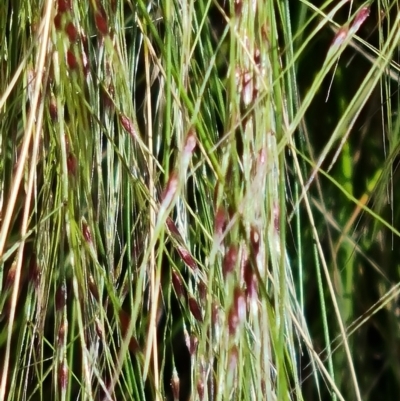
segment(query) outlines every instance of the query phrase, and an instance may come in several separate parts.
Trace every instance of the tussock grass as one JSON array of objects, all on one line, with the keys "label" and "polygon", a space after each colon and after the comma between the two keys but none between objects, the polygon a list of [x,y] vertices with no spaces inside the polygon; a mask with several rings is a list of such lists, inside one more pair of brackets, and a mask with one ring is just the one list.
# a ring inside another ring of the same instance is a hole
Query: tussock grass
[{"label": "tussock grass", "polygon": [[396,52],[399,40],[397,4],[349,2],[216,2],[203,0],[180,2],[38,0],[30,2],[4,2],[0,7],[0,211],[0,303],[0,400],[219,400],[344,400],[393,399],[400,370],[396,356],[398,335],[397,202],[398,105]]}]

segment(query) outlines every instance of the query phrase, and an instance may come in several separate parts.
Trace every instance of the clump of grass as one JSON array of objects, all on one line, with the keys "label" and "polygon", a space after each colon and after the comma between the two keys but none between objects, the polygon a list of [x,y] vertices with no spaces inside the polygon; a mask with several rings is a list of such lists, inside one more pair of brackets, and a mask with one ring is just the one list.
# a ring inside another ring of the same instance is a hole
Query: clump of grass
[{"label": "clump of grass", "polygon": [[[372,369],[360,375],[362,349],[352,338],[366,339],[363,328],[376,323],[387,347],[396,343],[374,319],[377,312],[385,308],[389,322],[395,327],[394,300],[398,296],[397,276],[384,271],[375,258],[372,240],[361,236],[356,221],[362,213],[371,219],[376,236],[397,235],[394,213],[388,224],[379,196],[394,179],[393,162],[398,149],[397,118],[392,119],[391,83],[395,64],[391,61],[399,36],[386,9],[388,32],[379,31],[379,51],[359,38],[372,10],[369,4],[354,4],[339,25],[336,20],[348,5],[346,1],[321,5],[236,0],[231,2],[151,2],[48,0],[4,4],[1,14],[0,97],[1,126],[0,337],[1,360],[0,399],[174,400],[299,400],[311,398],[372,399],[376,387],[367,388]],[[359,148],[350,139],[379,83],[386,109],[381,112],[387,127],[387,158],[370,164],[364,189],[351,165]],[[337,96],[334,90],[346,88],[346,81],[336,83],[349,49],[371,62],[356,89]],[[334,78],[327,91],[336,111],[323,125],[330,136],[322,147],[309,121],[317,118],[321,89],[334,69]],[[357,279],[369,275],[360,259],[374,267],[380,280],[373,294],[363,302],[355,292]],[[315,73],[306,89],[302,79],[302,68],[309,65],[308,48],[329,31],[323,57],[309,68]],[[400,371],[395,361],[387,363],[394,374]]]}]

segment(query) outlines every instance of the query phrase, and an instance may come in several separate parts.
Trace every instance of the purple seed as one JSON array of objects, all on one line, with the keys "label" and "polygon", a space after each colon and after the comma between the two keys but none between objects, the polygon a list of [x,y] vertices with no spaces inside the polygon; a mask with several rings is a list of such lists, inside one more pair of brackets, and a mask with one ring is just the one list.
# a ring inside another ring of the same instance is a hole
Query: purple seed
[{"label": "purple seed", "polygon": [[360,9],[355,18],[353,23],[350,28],[351,33],[356,33],[369,15],[370,15],[370,8],[369,6],[365,6]]},{"label": "purple seed", "polygon": [[76,70],[78,67],[78,63],[76,57],[72,51],[70,50],[68,50],[67,53],[67,61],[68,67],[72,70]]},{"label": "purple seed", "polygon": [[179,401],[180,385],[180,381],[175,368],[173,371],[173,374],[171,380],[171,386],[174,399],[174,401]]},{"label": "purple seed", "polygon": [[65,27],[65,31],[71,43],[75,43],[77,41],[78,37],[78,33],[76,28],[74,24],[71,21],[67,23]]},{"label": "purple seed", "polygon": [[257,297],[258,284],[257,277],[252,267],[250,262],[249,262],[245,265],[244,270],[244,279],[246,286],[246,295],[249,300],[255,300]]},{"label": "purple seed", "polygon": [[95,282],[93,276],[90,274],[88,278],[88,287],[90,292],[97,302],[99,302],[100,298],[99,294],[98,287]]},{"label": "purple seed", "polygon": [[174,235],[180,238],[181,236],[181,235],[176,225],[170,217],[169,216],[166,220],[166,224],[170,232]]},{"label": "purple seed", "polygon": [[9,270],[8,271],[6,280],[4,288],[4,290],[7,290],[13,287],[15,279],[16,271],[16,262],[13,262]]},{"label": "purple seed", "polygon": [[54,18],[54,25],[56,29],[56,30],[60,31],[61,30],[62,22],[62,16],[59,12]]},{"label": "purple seed", "polygon": [[49,112],[50,116],[53,121],[57,121],[58,119],[58,113],[56,100],[54,96],[51,96],[49,106]]},{"label": "purple seed", "polygon": [[202,313],[200,309],[199,305],[196,300],[192,297],[190,297],[188,301],[190,311],[197,321],[202,322],[203,322],[203,318]]},{"label": "purple seed", "polygon": [[228,327],[230,335],[235,335],[240,324],[245,321],[246,313],[246,303],[244,295],[241,289],[238,286],[234,291],[233,303],[230,308],[228,316]]},{"label": "purple seed", "polygon": [[67,332],[67,328],[68,326],[67,322],[63,320],[60,325],[58,332],[57,338],[57,342],[60,348],[64,343],[65,339],[65,337]]},{"label": "purple seed", "polygon": [[136,131],[132,122],[129,118],[122,114],[120,114],[119,118],[122,126],[131,136],[135,138],[138,136]]},{"label": "purple seed", "polygon": [[182,281],[180,276],[173,268],[172,273],[172,283],[176,294],[178,298],[180,298],[182,297],[184,292],[183,287]]},{"label": "purple seed", "polygon": [[197,391],[199,398],[200,401],[202,401],[204,398],[204,382],[202,378],[199,378],[197,382]]},{"label": "purple seed", "polygon": [[198,287],[200,299],[203,304],[206,302],[207,294],[207,286],[205,282],[201,280],[199,281]]},{"label": "purple seed", "polygon": [[172,201],[175,194],[177,192],[179,180],[178,179],[178,173],[177,171],[173,171],[170,175],[165,189],[164,190],[161,196],[162,206],[166,207],[169,206]]},{"label": "purple seed", "polygon": [[180,256],[186,265],[192,269],[192,270],[196,270],[197,269],[197,265],[194,259],[190,253],[185,247],[178,245],[176,248],[177,251]]},{"label": "purple seed", "polygon": [[193,129],[191,129],[186,139],[186,142],[184,148],[184,152],[191,155],[193,152],[196,146],[196,144],[197,142],[195,133]]},{"label": "purple seed", "polygon": [[76,175],[77,167],[77,163],[76,159],[73,155],[72,153],[69,153],[67,160],[67,167],[68,173],[74,176]]},{"label": "purple seed", "polygon": [[68,369],[67,365],[65,361],[64,360],[61,364],[59,371],[59,382],[61,389],[62,392],[65,392],[67,388],[68,382]]},{"label": "purple seed", "polygon": [[240,16],[241,12],[242,12],[243,4],[242,0],[234,0],[234,8],[235,14],[236,16]]},{"label": "purple seed", "polygon": [[56,311],[59,311],[63,309],[66,304],[67,300],[67,289],[66,284],[67,283],[63,282],[62,283],[58,288],[56,292],[55,299],[55,303]]},{"label": "purple seed", "polygon": [[101,35],[106,36],[108,33],[108,28],[107,19],[105,15],[104,16],[99,12],[98,11],[95,15],[95,22],[97,29]]},{"label": "purple seed", "polygon": [[64,12],[72,10],[72,5],[71,0],[58,0],[58,12],[60,13],[64,13]]},{"label": "purple seed", "polygon": [[238,348],[235,346],[233,346],[229,353],[229,368],[228,368],[230,373],[234,373],[236,371],[238,362]]},{"label": "purple seed", "polygon": [[199,341],[197,337],[193,334],[190,337],[190,347],[189,351],[192,356],[196,353]]},{"label": "purple seed", "polygon": [[217,211],[215,218],[215,224],[214,231],[217,236],[222,237],[223,234],[226,228],[227,222],[227,214],[225,210],[222,206],[220,206]]},{"label": "purple seed", "polygon": [[92,244],[93,243],[92,238],[91,232],[89,226],[85,223],[83,223],[82,226],[82,233],[84,237],[86,242],[90,244]]},{"label": "purple seed", "polygon": [[238,249],[236,245],[230,245],[225,255],[222,265],[223,274],[225,278],[231,273],[233,272],[236,266],[238,259]]}]

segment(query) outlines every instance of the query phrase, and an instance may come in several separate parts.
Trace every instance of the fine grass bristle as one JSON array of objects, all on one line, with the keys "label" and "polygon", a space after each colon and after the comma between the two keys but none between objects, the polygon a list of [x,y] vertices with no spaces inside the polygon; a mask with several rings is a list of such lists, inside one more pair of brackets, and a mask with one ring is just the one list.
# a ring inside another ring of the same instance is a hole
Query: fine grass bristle
[{"label": "fine grass bristle", "polygon": [[400,365],[398,356],[399,238],[396,183],[400,135],[398,76],[399,15],[397,2],[328,1],[304,2],[252,0],[141,1],[2,0],[0,16],[0,400],[160,400],[174,401],[275,400],[395,400],[399,393]]}]

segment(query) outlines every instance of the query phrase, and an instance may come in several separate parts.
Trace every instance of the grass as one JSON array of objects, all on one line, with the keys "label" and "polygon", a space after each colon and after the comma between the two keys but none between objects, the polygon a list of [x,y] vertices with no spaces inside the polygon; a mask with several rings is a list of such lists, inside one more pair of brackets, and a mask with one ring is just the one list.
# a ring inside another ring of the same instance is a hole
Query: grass
[{"label": "grass", "polygon": [[13,2],[6,0],[0,7],[0,312],[0,400],[218,400],[357,400],[394,399],[400,376],[398,357],[398,220],[396,184],[399,142],[398,97],[398,4],[394,2],[279,2],[213,1],[159,2],[44,0]]}]

